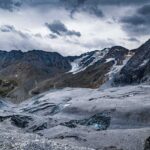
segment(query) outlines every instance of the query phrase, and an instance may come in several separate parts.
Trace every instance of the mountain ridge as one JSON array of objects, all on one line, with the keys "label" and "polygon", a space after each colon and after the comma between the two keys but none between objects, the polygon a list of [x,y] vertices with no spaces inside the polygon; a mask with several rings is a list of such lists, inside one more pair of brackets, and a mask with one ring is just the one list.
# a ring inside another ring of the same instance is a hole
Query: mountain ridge
[{"label": "mountain ridge", "polygon": [[[0,77],[1,81],[0,86],[0,95],[9,99],[17,103],[42,92],[55,88],[73,87],[92,88],[98,88],[102,86],[113,86],[126,84],[130,84],[135,83],[126,81],[127,80],[131,80],[131,75],[127,75],[132,72],[133,75],[137,73],[133,71],[135,66],[132,67],[130,71],[130,64],[137,63],[136,67],[143,64],[137,62],[145,62],[145,59],[149,59],[149,55],[150,39],[147,42],[138,48],[133,50],[129,50],[121,46],[115,46],[111,48],[106,48],[102,50],[97,50],[85,53],[78,56],[63,56],[56,52],[48,52],[40,50],[33,50],[25,52],[14,50],[9,52],[5,51],[0,51]],[[147,67],[143,66],[145,71],[140,80],[140,82],[147,81],[149,77],[149,62]],[[142,70],[140,70],[137,76],[141,75]],[[141,57],[141,51],[145,51]],[[129,79],[125,79],[126,76]]]}]

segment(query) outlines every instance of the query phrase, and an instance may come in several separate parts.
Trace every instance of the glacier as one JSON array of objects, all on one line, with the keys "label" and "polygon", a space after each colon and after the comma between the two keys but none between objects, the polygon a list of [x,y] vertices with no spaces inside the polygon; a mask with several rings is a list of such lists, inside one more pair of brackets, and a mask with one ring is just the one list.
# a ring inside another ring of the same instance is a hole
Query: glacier
[{"label": "glacier", "polygon": [[140,85],[108,88],[106,89],[97,89],[75,88],[54,89],[29,99],[19,104],[15,104],[2,100],[0,102],[0,128],[1,132],[0,137],[0,149],[5,150],[9,150],[11,146],[13,150],[23,149],[24,150],[28,149],[39,150],[59,149],[63,150],[70,149],[98,149],[103,150],[107,149],[124,150],[140,150],[144,149],[145,141],[150,135],[150,86],[142,84]]}]

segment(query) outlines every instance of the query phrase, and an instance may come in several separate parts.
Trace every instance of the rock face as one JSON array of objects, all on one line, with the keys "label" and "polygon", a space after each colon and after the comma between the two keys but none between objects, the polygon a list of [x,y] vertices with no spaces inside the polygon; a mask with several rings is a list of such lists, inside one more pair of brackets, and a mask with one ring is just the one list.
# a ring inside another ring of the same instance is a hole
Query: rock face
[{"label": "rock face", "polygon": [[118,76],[116,76],[115,83],[118,84],[131,84],[135,83],[148,82],[150,83],[150,40],[147,41],[147,42],[137,49],[136,50],[135,54],[128,62],[123,68],[120,72]]},{"label": "rock face", "polygon": [[144,150],[150,150],[150,136],[147,140],[146,138]]},{"label": "rock face", "polygon": [[98,114],[97,114],[87,119],[79,120],[71,120],[68,122],[66,122],[59,124],[70,128],[76,128],[78,124],[79,125],[86,126],[91,126],[97,130],[99,131],[100,130],[105,130],[109,127],[111,118],[109,116],[105,116],[105,114],[100,113]]}]

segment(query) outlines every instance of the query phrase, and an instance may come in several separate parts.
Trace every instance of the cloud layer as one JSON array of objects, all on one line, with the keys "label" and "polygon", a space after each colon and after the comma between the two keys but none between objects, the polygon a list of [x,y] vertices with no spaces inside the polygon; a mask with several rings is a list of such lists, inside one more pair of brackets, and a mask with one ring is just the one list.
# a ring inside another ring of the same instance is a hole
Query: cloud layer
[{"label": "cloud layer", "polygon": [[150,18],[149,20],[150,16],[150,4],[146,4],[148,5],[145,5],[137,9],[134,14],[129,16],[125,16],[121,18],[121,22],[123,23],[123,29],[131,35],[136,35],[141,36],[146,35],[150,35]]},{"label": "cloud layer", "polygon": [[49,51],[57,51],[65,55],[73,55],[92,50],[97,49],[102,49],[105,47],[109,47],[118,44],[124,46],[128,48],[135,48],[142,43],[148,39],[150,34],[150,4],[149,0],[0,0],[0,38],[0,45],[0,49],[5,49],[9,50],[14,49],[20,49],[24,50],[33,49],[41,49]]}]

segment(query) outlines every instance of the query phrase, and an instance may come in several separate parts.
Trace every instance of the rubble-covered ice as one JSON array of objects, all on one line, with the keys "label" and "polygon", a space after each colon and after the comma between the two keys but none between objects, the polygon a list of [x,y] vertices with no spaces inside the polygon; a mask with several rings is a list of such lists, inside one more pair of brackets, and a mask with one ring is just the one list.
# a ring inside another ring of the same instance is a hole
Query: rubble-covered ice
[{"label": "rubble-covered ice", "polygon": [[[150,85],[137,85],[135,86],[131,86],[117,87],[105,89],[95,89],[67,88],[56,90],[52,90],[37,96],[17,105],[5,102],[1,100],[0,119],[0,149],[5,150],[31,149],[36,150],[62,149],[85,149],[79,147],[87,147],[95,149],[104,150],[142,150],[144,149],[146,140],[150,137]],[[68,148],[64,145],[68,145]]]}]

